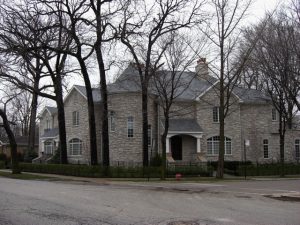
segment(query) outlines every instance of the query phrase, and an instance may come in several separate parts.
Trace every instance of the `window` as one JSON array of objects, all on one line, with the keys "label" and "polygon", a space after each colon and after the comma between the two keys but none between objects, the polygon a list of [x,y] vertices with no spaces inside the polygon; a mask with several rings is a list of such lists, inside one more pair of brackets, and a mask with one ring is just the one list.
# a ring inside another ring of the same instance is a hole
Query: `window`
[{"label": "window", "polygon": [[148,125],[148,146],[150,146],[151,148],[152,144],[152,130],[151,125]]},{"label": "window", "polygon": [[113,131],[111,132],[115,131],[115,113],[116,112],[112,111],[110,113],[110,131]]},{"label": "window", "polygon": [[51,155],[53,154],[53,142],[51,141],[45,141],[44,144],[44,154]]},{"label": "window", "polygon": [[295,142],[295,155],[296,159],[299,159],[300,157],[300,140],[298,139],[296,139]]},{"label": "window", "polygon": [[[215,136],[208,139],[207,140],[207,154],[210,155],[218,155],[219,153],[219,144],[220,138],[219,136]],[[231,155],[232,153],[231,139],[226,137],[225,138],[225,155]]]},{"label": "window", "polygon": [[128,137],[133,137],[133,117],[131,116],[127,118],[127,133]]},{"label": "window", "polygon": [[268,143],[268,139],[264,139],[263,142],[263,154],[265,159],[269,158],[269,152]]},{"label": "window", "polygon": [[275,108],[272,108],[272,121],[277,121],[277,112]]},{"label": "window", "polygon": [[46,121],[46,128],[47,130],[51,129],[51,122],[48,118]]},{"label": "window", "polygon": [[73,139],[69,141],[70,155],[81,155],[82,153],[82,141],[80,139],[76,138]]},{"label": "window", "polygon": [[79,112],[78,111],[74,111],[72,115],[73,123],[74,126],[78,126],[79,124]]},{"label": "window", "polygon": [[213,107],[213,122],[219,122],[219,107]]}]

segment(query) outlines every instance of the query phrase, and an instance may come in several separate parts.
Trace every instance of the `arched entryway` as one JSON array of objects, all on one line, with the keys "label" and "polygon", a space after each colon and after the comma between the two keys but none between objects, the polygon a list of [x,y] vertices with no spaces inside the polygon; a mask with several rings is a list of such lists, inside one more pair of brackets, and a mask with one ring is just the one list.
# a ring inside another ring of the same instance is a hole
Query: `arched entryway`
[{"label": "arched entryway", "polygon": [[171,137],[171,154],[173,159],[176,160],[182,160],[182,136],[178,135]]}]

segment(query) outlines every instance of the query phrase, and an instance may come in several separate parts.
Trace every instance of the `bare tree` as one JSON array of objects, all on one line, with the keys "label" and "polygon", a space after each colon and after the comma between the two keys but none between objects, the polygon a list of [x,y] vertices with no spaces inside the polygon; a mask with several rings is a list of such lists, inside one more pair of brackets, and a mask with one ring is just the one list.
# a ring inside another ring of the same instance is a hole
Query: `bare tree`
[{"label": "bare tree", "polygon": [[[35,111],[32,115],[34,122],[36,117],[37,99],[37,95],[51,99],[56,101],[58,110],[59,127],[61,163],[67,163],[67,152],[64,109],[63,101],[62,80],[67,72],[65,66],[67,55],[62,53],[49,50],[48,46],[59,49],[68,49],[70,44],[70,40],[63,31],[57,19],[49,16],[46,21],[44,9],[38,8],[35,2],[29,0],[20,5],[3,5],[1,8],[3,15],[5,15],[1,29],[2,32],[0,38],[2,46],[2,53],[6,55],[9,59],[2,62],[1,75],[9,81],[20,88],[29,91],[33,94],[34,101],[32,107]],[[39,85],[40,79],[50,77],[51,83]],[[54,94],[48,93],[51,88]],[[35,126],[31,125],[31,129],[35,130]]]},{"label": "bare tree", "polygon": [[[260,37],[252,54],[253,59],[249,65],[250,69],[255,68],[259,72],[262,85],[271,98],[273,105],[279,113],[279,125],[278,130],[280,137],[280,161],[283,167],[284,161],[285,133],[287,128],[292,129],[293,118],[297,107],[298,108],[298,98],[300,90],[299,81],[300,70],[298,53],[294,50],[299,46],[298,40],[300,36],[299,30],[297,31],[283,11],[280,11],[275,18],[269,20],[263,31],[259,28],[260,25],[254,27],[246,32],[246,40],[249,42],[253,41],[252,38],[260,32]],[[281,170],[281,175],[283,175],[284,169]]]},{"label": "bare tree", "polygon": [[219,138],[220,136],[217,175],[216,173],[217,178],[223,178],[224,170],[225,137],[225,118],[228,116],[230,107],[234,101],[232,97],[234,88],[238,85],[240,75],[253,47],[252,45],[248,46],[247,49],[239,59],[239,63],[235,63],[236,57],[236,52],[238,45],[240,36],[240,32],[239,28],[251,4],[252,0],[210,0],[211,10],[213,12],[212,19],[207,22],[208,29],[205,30],[199,25],[201,31],[207,36],[215,48],[214,63],[210,65],[211,70],[218,79],[220,81],[214,87],[219,98]]},{"label": "bare tree", "polygon": [[161,179],[165,179],[166,173],[166,140],[169,129],[169,123],[170,117],[172,113],[172,106],[178,97],[180,97],[190,85],[196,76],[196,73],[188,73],[190,67],[198,56],[200,49],[199,47],[196,52],[195,49],[191,50],[192,42],[186,36],[173,32],[162,43],[162,48],[166,48],[166,50],[163,54],[164,63],[160,64],[158,68],[154,68],[155,73],[152,80],[153,80],[154,92],[158,94],[159,107],[161,107],[163,112],[164,122],[164,129],[163,133],[161,137],[162,151],[162,162]]},{"label": "bare tree", "polygon": [[193,24],[202,20],[202,18],[197,21],[196,18],[203,3],[203,1],[170,0],[171,1],[161,0],[156,0],[149,2],[150,1],[126,1],[124,5],[124,11],[122,20],[120,26],[120,37],[121,41],[126,47],[130,53],[136,65],[139,74],[142,98],[143,142],[143,166],[148,166],[148,112],[148,89],[151,76],[155,73],[154,69],[158,67],[164,52],[166,51],[166,46],[162,49],[158,44],[159,40],[172,32],[185,28],[190,28]]},{"label": "bare tree", "polygon": [[[3,104],[3,108],[0,108],[0,116],[2,119],[2,124],[0,124],[0,127],[3,126],[6,132],[10,145],[11,153],[12,171],[13,174],[16,174],[21,172],[19,168],[18,158],[17,153],[17,144],[15,138],[15,136],[11,128],[10,124],[13,124],[7,119],[6,108],[7,104],[14,98],[12,97],[8,97],[8,98]],[[0,77],[1,79],[1,75]]]}]

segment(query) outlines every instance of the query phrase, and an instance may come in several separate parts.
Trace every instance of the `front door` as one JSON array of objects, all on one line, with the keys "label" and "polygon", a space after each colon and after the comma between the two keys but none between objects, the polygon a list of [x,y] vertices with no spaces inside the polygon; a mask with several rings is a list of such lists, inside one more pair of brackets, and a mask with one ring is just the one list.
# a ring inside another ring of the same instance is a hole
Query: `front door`
[{"label": "front door", "polygon": [[171,139],[171,146],[172,158],[175,160],[182,160],[182,137],[180,136],[173,136]]}]

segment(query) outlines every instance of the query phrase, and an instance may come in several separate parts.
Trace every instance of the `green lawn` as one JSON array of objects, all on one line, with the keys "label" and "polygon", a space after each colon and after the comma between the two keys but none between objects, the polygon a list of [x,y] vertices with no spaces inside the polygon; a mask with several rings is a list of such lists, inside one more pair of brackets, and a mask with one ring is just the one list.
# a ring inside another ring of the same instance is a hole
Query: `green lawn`
[{"label": "green lawn", "polygon": [[12,178],[14,179],[31,180],[58,180],[58,178],[55,178],[46,176],[30,174],[25,173],[17,174],[13,174],[9,171],[5,172],[6,171],[0,171],[0,177]]}]

